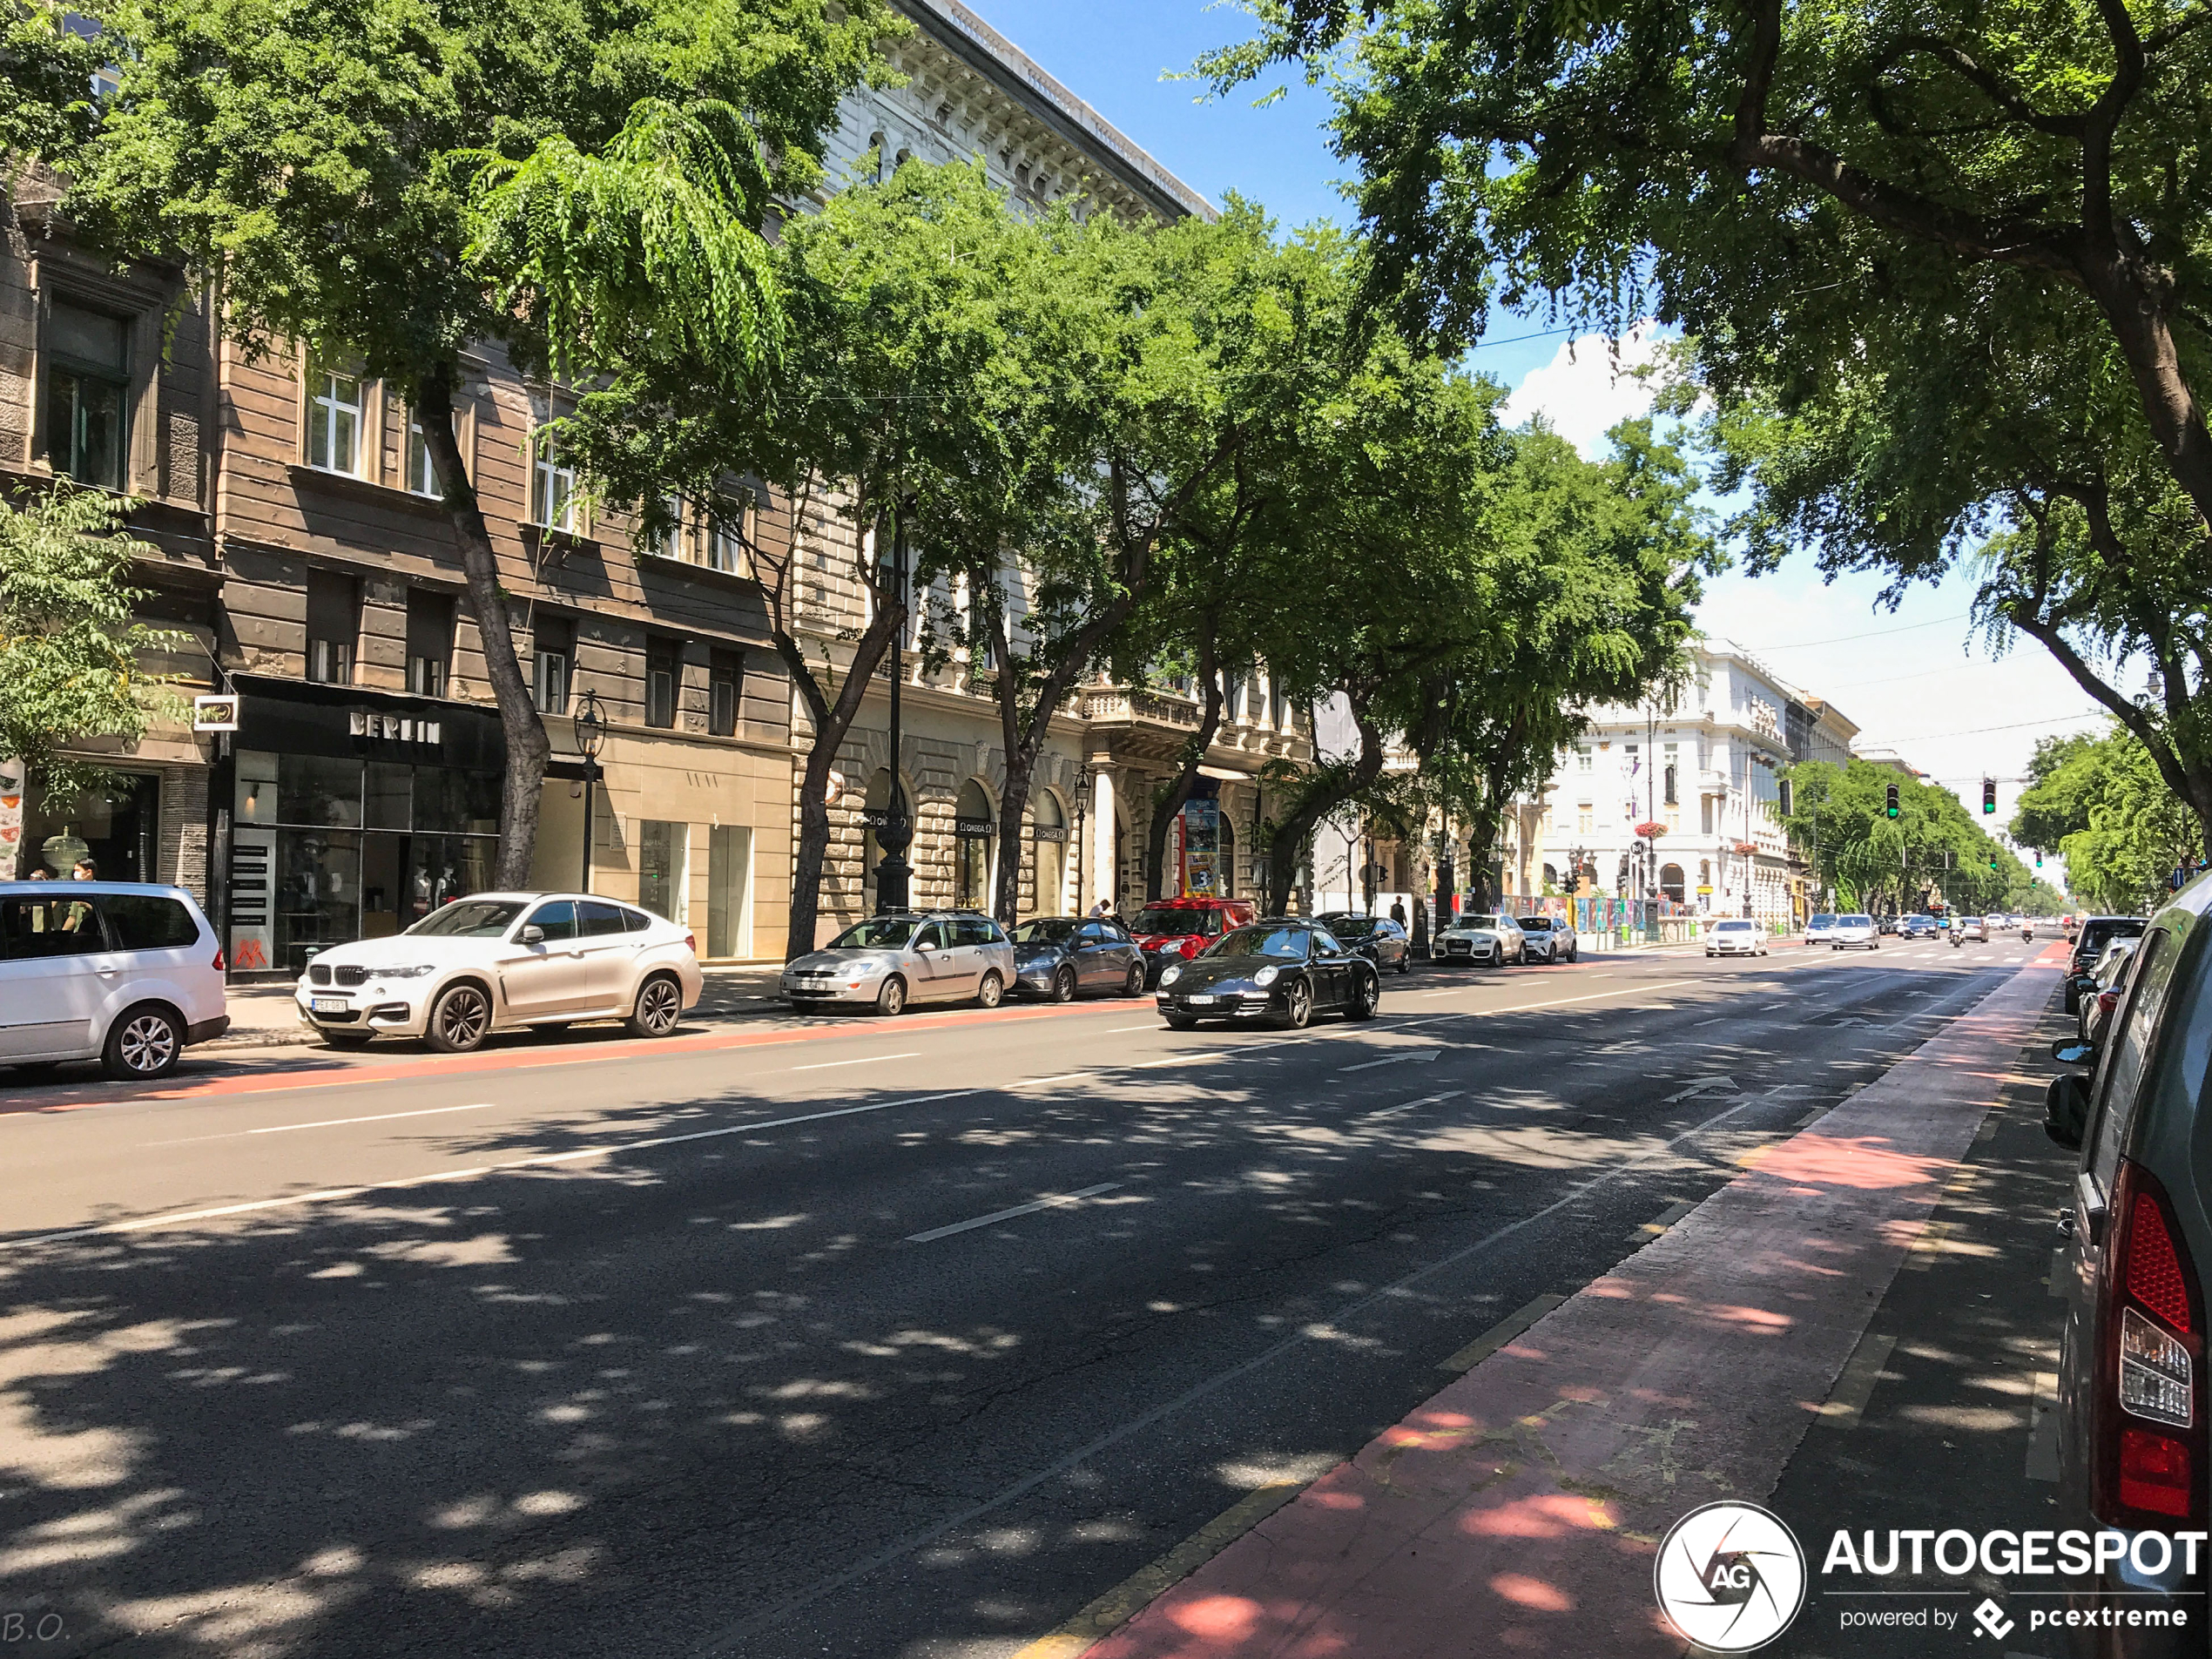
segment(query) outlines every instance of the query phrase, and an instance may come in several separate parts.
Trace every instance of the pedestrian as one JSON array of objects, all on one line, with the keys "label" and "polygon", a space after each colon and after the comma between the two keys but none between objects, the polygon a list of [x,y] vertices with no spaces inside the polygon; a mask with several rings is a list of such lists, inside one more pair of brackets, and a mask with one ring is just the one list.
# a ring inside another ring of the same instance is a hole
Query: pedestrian
[{"label": "pedestrian", "polygon": [[33,868],[26,879],[30,880],[52,880],[54,878],[52,871],[43,865]]},{"label": "pedestrian", "polygon": [[1114,914],[1109,902],[1105,898],[1100,898],[1094,905],[1088,914],[1089,919],[1103,919]]},{"label": "pedestrian", "polygon": [[1393,899],[1389,913],[1391,920],[1402,928],[1407,921],[1407,914],[1402,900]]},{"label": "pedestrian", "polygon": [[77,880],[97,880],[98,877],[94,860],[88,855],[77,860],[72,869],[71,879]]}]

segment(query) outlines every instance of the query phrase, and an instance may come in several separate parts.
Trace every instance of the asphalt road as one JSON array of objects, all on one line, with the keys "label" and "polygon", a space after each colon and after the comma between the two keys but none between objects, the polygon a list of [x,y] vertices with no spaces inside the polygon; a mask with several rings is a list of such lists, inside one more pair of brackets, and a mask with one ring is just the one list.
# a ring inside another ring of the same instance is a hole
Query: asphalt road
[{"label": "asphalt road", "polygon": [[463,1062],[406,1056],[204,1067],[154,1099],[82,1082],[17,1089],[0,1103],[0,1608],[58,1631],[40,1655],[1008,1655],[1261,1486],[1314,1475],[1436,1391],[1446,1359],[1531,1298],[1587,1283],[1735,1172],[1737,1160],[1875,1076],[2033,954],[2013,941],[1716,961],[1671,954],[1387,981],[1381,1020],[1285,1034],[1165,1030],[1147,1002],[1116,1001],[630,1042],[523,1042]]}]

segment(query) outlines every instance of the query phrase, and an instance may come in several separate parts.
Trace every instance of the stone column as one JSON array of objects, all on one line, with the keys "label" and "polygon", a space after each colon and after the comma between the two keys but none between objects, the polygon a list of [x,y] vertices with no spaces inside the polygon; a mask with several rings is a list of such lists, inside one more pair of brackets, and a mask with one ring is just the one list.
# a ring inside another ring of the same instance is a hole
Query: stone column
[{"label": "stone column", "polygon": [[1095,767],[1089,829],[1091,845],[1089,866],[1090,892],[1083,897],[1082,908],[1087,914],[1094,903],[1103,899],[1111,909],[1117,905],[1118,871],[1116,853],[1116,799],[1111,772],[1102,765]]}]

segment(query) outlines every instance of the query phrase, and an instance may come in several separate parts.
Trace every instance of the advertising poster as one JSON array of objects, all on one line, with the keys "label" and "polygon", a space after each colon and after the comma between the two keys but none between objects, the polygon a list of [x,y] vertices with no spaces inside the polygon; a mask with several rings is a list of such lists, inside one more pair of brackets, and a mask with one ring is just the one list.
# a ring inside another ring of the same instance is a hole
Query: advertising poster
[{"label": "advertising poster", "polygon": [[1191,799],[1183,808],[1184,880],[1183,890],[1185,896],[1215,896],[1219,891],[1219,806],[1217,799]]}]

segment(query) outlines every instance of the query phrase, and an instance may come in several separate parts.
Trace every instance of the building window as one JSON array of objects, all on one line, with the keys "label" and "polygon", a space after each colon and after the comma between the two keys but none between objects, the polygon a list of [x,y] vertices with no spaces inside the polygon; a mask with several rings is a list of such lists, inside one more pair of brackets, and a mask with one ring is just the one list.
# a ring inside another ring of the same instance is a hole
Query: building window
[{"label": "building window", "polygon": [[1576,822],[1578,834],[1588,835],[1594,831],[1593,803],[1585,801],[1578,804]]},{"label": "building window", "polygon": [[540,434],[533,474],[532,515],[534,523],[545,529],[572,532],[576,529],[575,469],[559,453],[549,437]]},{"label": "building window", "polygon": [[641,547],[652,556],[671,559],[680,559],[683,556],[683,503],[681,498],[671,495],[663,498],[660,507],[667,523],[655,534],[641,535]]},{"label": "building window", "polygon": [[706,563],[711,569],[734,575],[745,574],[745,549],[741,532],[718,516],[712,523],[708,539]]},{"label": "building window", "polygon": [[712,651],[710,661],[710,734],[728,738],[738,733],[743,668],[742,658],[738,652],[718,650]]},{"label": "building window", "polygon": [[310,368],[307,414],[307,464],[318,469],[356,476],[361,471],[362,385],[359,376],[337,374],[315,366]]},{"label": "building window", "polygon": [[687,922],[688,824],[644,819],[639,826],[639,903],[643,907],[680,925]]},{"label": "building window", "polygon": [[567,712],[574,651],[574,625],[564,617],[541,617],[534,628],[536,705],[542,713],[557,715]]},{"label": "building window", "polygon": [[1714,833],[1714,798],[1710,795],[1701,795],[1701,833],[1710,835]]},{"label": "building window", "polygon": [[453,604],[448,595],[411,590],[408,597],[407,643],[407,682],[408,691],[420,696],[445,697],[453,624]]},{"label": "building window", "polygon": [[51,469],[84,483],[118,489],[124,488],[129,369],[127,325],[124,320],[57,301],[49,308],[44,344],[46,359],[46,455]]},{"label": "building window", "polygon": [[1593,751],[1588,745],[1578,745],[1575,752],[1577,757],[1576,770],[1583,774],[1592,772],[1594,763]]},{"label": "building window", "polygon": [[677,696],[680,682],[680,646],[671,640],[649,639],[647,646],[645,725],[660,729],[672,729],[675,724]]},{"label": "building window", "polygon": [[323,684],[347,685],[353,683],[354,658],[360,627],[360,602],[357,584],[350,577],[314,570],[309,574],[307,597],[307,678]]},{"label": "building window", "polygon": [[408,492],[428,498],[437,499],[442,496],[434,462],[427,443],[420,419],[409,410],[404,487]]}]

